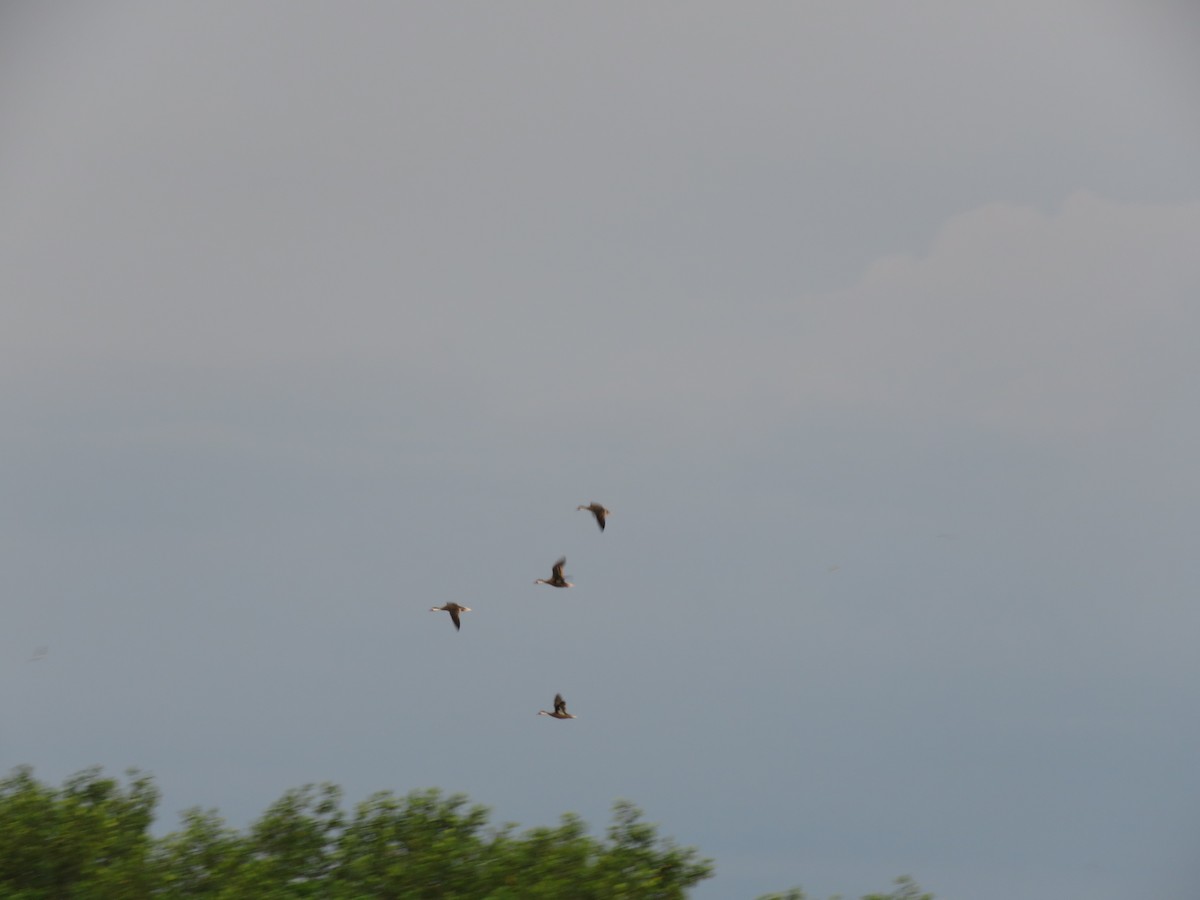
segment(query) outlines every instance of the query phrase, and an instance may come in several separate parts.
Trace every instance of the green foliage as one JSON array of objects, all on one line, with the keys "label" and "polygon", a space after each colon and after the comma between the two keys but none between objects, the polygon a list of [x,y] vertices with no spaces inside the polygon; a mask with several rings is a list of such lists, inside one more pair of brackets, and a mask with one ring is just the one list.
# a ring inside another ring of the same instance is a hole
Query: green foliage
[{"label": "green foliage", "polygon": [[485,857],[481,831],[486,823],[487,811],[478,805],[465,810],[466,798],[456,794],[444,799],[437,790],[415,791],[401,799],[388,792],[377,793],[358,805],[333,849],[333,873],[334,897],[421,898],[485,896],[479,892]]},{"label": "green foliage", "polygon": [[[712,862],[660,835],[631,802],[617,801],[606,835],[594,838],[576,815],[564,814],[557,825],[518,832],[516,825],[489,828],[487,809],[431,788],[401,796],[381,791],[345,812],[340,789],[329,784],[289,790],[244,832],[227,826],[215,810],[191,809],[183,813],[180,829],[157,839],[148,833],[159,794],[149,778],[130,770],[125,786],[91,768],[68,779],[60,789],[40,784],[28,768],[19,768],[0,783],[0,896],[6,900],[240,900],[544,900],[682,900],[693,886],[713,874]],[[933,900],[909,879],[899,879],[894,892],[862,900]],[[806,900],[799,888],[760,900]]]},{"label": "green foliage", "polygon": [[28,767],[21,767],[0,783],[0,895],[13,900],[33,900],[70,898],[102,900],[145,897],[152,881],[147,857],[152,843],[148,833],[158,795],[150,780],[130,771],[128,785],[123,788],[114,780],[100,777],[98,769],[88,769],[68,779],[60,790],[37,783]]},{"label": "green foliage", "polygon": [[618,802],[606,840],[589,837],[583,821],[567,813],[556,828],[534,828],[518,835],[513,825],[488,829],[488,811],[460,795],[444,796],[434,788],[399,797],[387,792],[374,794],[349,813],[343,811],[341,791],[333,785],[309,786],[287,792],[244,832],[228,827],[214,810],[190,809],[183,814],[180,829],[156,840],[148,833],[158,795],[150,780],[132,772],[125,788],[93,769],[75,775],[59,790],[39,783],[25,767],[0,783],[0,896],[10,900],[128,900],[203,898],[214,900],[361,900],[508,899],[573,897],[579,900],[674,900],[712,872],[711,862],[660,838],[632,804]]},{"label": "green foliage", "polygon": [[[934,895],[930,893],[922,893],[920,888],[910,876],[901,876],[895,880],[896,889],[887,894],[875,893],[863,896],[860,900],[934,900]],[[763,895],[757,900],[809,900],[808,896],[799,888],[793,888],[786,892]],[[829,900],[840,900],[840,896],[835,896]]]},{"label": "green foliage", "polygon": [[157,895],[169,897],[219,898],[229,896],[240,872],[247,868],[253,856],[249,845],[237,831],[226,826],[214,810],[190,809],[183,813],[183,828],[158,841],[154,849],[153,869]]},{"label": "green foliage", "polygon": [[901,876],[895,880],[896,887],[890,894],[873,894],[866,896],[861,900],[934,900],[934,895],[930,893],[922,893],[920,888],[910,876]]}]

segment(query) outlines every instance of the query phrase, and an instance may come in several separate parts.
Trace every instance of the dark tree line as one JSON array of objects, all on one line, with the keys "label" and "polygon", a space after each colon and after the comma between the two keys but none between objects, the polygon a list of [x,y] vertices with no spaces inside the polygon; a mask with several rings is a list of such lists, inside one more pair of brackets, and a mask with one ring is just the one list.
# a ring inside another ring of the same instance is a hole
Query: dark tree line
[{"label": "dark tree line", "polygon": [[[308,786],[287,792],[244,832],[228,826],[214,810],[186,810],[179,829],[160,838],[149,832],[159,794],[150,778],[132,771],[124,784],[90,768],[55,788],[37,781],[29,768],[19,768],[0,783],[0,896],[9,900],[141,900],[151,898],[210,898],[214,900],[367,900],[450,900],[559,900],[673,900],[713,873],[713,862],[660,836],[631,803],[617,802],[605,836],[592,837],[579,817],[565,813],[557,826],[517,831],[515,825],[488,827],[488,811],[458,795],[445,796],[435,789],[406,794],[376,793],[347,812],[334,785]],[[863,900],[932,900],[905,879],[893,893]],[[762,900],[806,900],[796,889]]]}]

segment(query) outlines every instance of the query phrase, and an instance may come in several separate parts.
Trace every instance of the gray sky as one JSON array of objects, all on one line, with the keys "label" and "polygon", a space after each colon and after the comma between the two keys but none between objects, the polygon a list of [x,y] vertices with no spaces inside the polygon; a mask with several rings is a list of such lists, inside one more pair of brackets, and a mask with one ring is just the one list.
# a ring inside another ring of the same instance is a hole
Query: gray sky
[{"label": "gray sky", "polygon": [[[713,900],[788,888],[858,896],[908,872],[944,900],[1192,898],[1200,875],[1198,587],[1200,248],[1200,15],[1191,3],[640,4],[143,3],[8,5],[0,15],[0,485],[5,629],[0,637],[0,768],[28,762],[51,781],[91,764],[148,769],[163,789],[162,826],[188,805],[215,806],[240,826],[290,786],[332,779],[356,800],[372,790],[441,786],[493,807],[495,819],[541,825],[572,809],[601,830],[613,798],[629,797],[669,834],[717,859],[718,875],[695,894]],[[531,585],[565,552],[573,591]],[[427,608],[450,599],[471,606],[460,634]],[[535,717],[559,690],[581,719],[565,724]],[[574,506],[596,499],[615,512],[604,535]]]}]

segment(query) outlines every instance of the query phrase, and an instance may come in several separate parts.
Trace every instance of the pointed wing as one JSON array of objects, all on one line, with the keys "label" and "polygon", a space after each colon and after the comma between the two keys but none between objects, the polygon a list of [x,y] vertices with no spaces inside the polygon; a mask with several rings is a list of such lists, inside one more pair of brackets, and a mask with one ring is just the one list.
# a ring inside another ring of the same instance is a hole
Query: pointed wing
[{"label": "pointed wing", "polygon": [[460,616],[458,607],[455,605],[449,608],[450,617],[457,631],[460,629]]},{"label": "pointed wing", "polygon": [[566,704],[561,694],[556,694],[554,701],[554,709],[555,713],[567,714]]},{"label": "pointed wing", "polygon": [[559,581],[564,579],[563,570],[567,558],[564,556],[555,563],[552,571],[554,580]]},{"label": "pointed wing", "polygon": [[593,514],[601,531],[605,529],[605,522],[608,511],[602,504],[592,501],[585,507],[582,506],[578,509],[585,509]]}]

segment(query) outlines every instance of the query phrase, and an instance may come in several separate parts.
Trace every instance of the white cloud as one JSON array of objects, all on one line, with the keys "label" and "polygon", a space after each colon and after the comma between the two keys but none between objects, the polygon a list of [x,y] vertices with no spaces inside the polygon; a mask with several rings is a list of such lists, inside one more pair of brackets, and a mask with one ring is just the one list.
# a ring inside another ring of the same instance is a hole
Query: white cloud
[{"label": "white cloud", "polygon": [[[260,295],[237,290],[238,274],[200,272],[210,288],[228,280],[231,291],[171,297],[169,279],[160,294],[114,292],[101,306],[68,291],[9,304],[4,366],[34,395],[131,399],[134,423],[153,427],[155,414],[138,417],[136,396],[157,397],[145,409],[163,409],[162,396],[198,398],[206,392],[232,392],[240,406],[288,395],[322,419],[324,409],[365,410],[381,429],[462,414],[500,428],[596,428],[621,440],[635,434],[656,444],[735,436],[739,443],[817,414],[862,421],[910,421],[922,427],[951,423],[1028,439],[1054,440],[1122,433],[1178,419],[1200,371],[1193,345],[1200,319],[1194,300],[1200,287],[1200,203],[1138,206],[1079,192],[1053,211],[993,203],[948,219],[924,254],[880,257],[845,289],[783,301],[751,295],[696,301],[676,295],[599,304],[564,296],[422,298],[384,295],[380,272],[335,298],[337,278],[309,262],[294,276],[283,270]],[[1185,423],[1171,422],[1177,455],[1196,441]],[[325,280],[314,288],[305,271]]]},{"label": "white cloud", "polygon": [[924,255],[892,255],[877,260],[848,288],[778,306],[747,303],[741,324],[708,334],[699,320],[689,323],[684,334],[663,334],[625,356],[627,388],[658,398],[657,405],[712,423],[840,410],[851,416],[912,419],[925,424],[950,421],[1020,437],[1053,439],[1101,435],[1139,426],[1182,399],[1180,385],[1197,382],[1200,368],[1192,351],[1200,316],[1194,300],[1200,287],[1200,202],[1175,206],[1125,204],[1079,192],[1054,212],[994,203],[949,219]]},{"label": "white cloud", "polygon": [[961,418],[1000,430],[1051,435],[1104,433],[1136,421],[1158,387],[1172,378],[1164,367],[1179,361],[1168,350],[1195,333],[1199,315],[1192,301],[1200,284],[1200,203],[1171,207],[1121,204],[1080,192],[1053,214],[996,203],[949,220],[924,257],[898,256],[876,261],[853,288],[816,301],[829,308],[830,322],[814,342],[829,372],[815,395],[820,399],[880,406],[897,413]]}]

